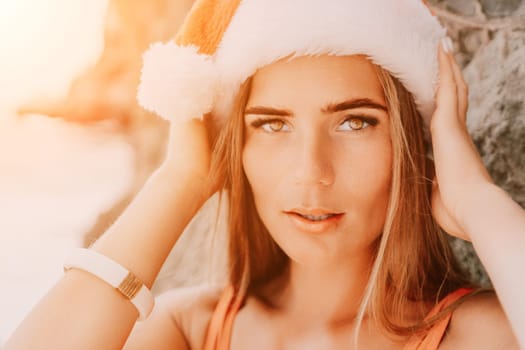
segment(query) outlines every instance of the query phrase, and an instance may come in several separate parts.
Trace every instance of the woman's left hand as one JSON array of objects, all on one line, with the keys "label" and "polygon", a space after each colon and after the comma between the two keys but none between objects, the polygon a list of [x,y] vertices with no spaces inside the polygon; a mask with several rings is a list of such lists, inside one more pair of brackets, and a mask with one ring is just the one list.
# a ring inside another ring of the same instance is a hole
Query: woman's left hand
[{"label": "woman's left hand", "polygon": [[469,203],[476,198],[476,193],[484,187],[491,186],[493,182],[484,166],[478,153],[468,133],[466,125],[466,115],[468,104],[468,87],[464,80],[461,71],[452,54],[446,52],[440,44],[438,56],[439,66],[439,84],[436,99],[437,106],[430,123],[436,175],[433,182],[432,211],[437,222],[448,234],[470,241],[469,233],[465,229],[465,216],[468,212]]},{"label": "woman's left hand", "polygon": [[[505,311],[505,315],[493,307],[488,311],[498,332],[503,332],[505,340],[511,348],[525,348],[525,300],[522,293],[525,288],[525,280],[517,277],[517,269],[525,265],[525,211],[504,191],[494,184],[483,164],[479,155],[471,140],[466,127],[466,118],[468,91],[459,67],[450,53],[445,53],[441,47],[439,53],[440,76],[437,97],[437,107],[430,124],[436,174],[432,201],[433,215],[441,227],[450,234],[471,241],[490,278]],[[509,328],[505,321],[507,317],[520,344],[515,344]]]}]

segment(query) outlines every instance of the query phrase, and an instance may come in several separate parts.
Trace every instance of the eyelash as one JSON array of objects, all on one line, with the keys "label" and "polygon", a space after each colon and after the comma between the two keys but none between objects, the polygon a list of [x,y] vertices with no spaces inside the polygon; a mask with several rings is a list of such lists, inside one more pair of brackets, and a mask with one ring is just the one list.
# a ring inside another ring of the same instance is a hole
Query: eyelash
[{"label": "eyelash", "polygon": [[[342,125],[352,120],[357,119],[367,124],[360,129],[354,130],[352,132],[358,132],[362,131],[370,126],[374,126],[379,123],[378,119],[373,117],[361,116],[349,115],[351,116],[346,117],[340,125]],[[257,129],[261,128],[265,125],[268,125],[275,122],[283,123],[283,125],[286,125],[286,120],[279,118],[259,118],[249,123],[252,127]],[[276,133],[282,130],[276,131],[271,131],[263,130],[271,133]]]}]

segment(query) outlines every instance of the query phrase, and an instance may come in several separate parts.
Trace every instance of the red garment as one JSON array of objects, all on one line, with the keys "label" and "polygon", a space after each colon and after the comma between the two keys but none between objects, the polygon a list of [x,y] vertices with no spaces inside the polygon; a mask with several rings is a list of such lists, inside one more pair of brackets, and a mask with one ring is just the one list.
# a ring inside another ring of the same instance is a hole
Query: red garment
[{"label": "red garment", "polygon": [[[438,349],[450,321],[453,312],[450,312],[432,327],[428,332],[421,336],[417,337],[412,337],[404,348],[404,350],[433,350]],[[472,292],[472,289],[465,288],[461,288],[448,295],[437,304],[429,313],[425,319],[429,319],[439,313],[439,312],[464,296]]]},{"label": "red garment", "polygon": [[[230,286],[224,291],[212,316],[205,343],[204,350],[228,350],[230,346],[231,335],[234,318],[240,306],[241,300],[235,300],[233,288]],[[438,322],[424,335],[411,337],[404,350],[433,350],[437,349],[445,333],[451,317],[453,313],[450,313]],[[445,308],[472,291],[471,289],[461,288],[449,294],[436,305],[429,313],[426,318],[432,317]]]}]

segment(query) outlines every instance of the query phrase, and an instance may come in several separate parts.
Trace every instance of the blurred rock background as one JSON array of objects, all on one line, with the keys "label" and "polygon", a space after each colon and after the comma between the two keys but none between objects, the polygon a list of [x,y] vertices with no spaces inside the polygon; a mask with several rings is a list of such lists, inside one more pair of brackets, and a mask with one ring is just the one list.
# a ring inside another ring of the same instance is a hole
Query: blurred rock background
[{"label": "blurred rock background", "polygon": [[[67,94],[59,98],[50,98],[41,94],[29,94],[17,111],[17,123],[23,123],[37,115],[67,123],[68,128],[79,129],[88,134],[101,133],[126,144],[132,152],[131,172],[122,188],[108,204],[101,206],[97,215],[86,223],[76,239],[68,243],[68,247],[75,245],[88,246],[102,234],[120,214],[163,158],[169,128],[166,122],[140,108],[136,103],[135,94],[139,79],[142,53],[151,42],[171,39],[194,0],[108,0],[103,27],[103,44],[100,55],[83,73],[76,75],[71,83]],[[455,44],[455,54],[462,67],[470,87],[470,107],[468,117],[468,127],[487,167],[498,184],[510,193],[516,201],[525,207],[525,0],[429,0],[429,6],[447,28]],[[212,231],[223,231],[214,227],[217,200],[213,197],[191,223],[170,256],[154,287],[154,292],[158,293],[175,286],[188,285],[218,278],[223,270],[224,256],[216,253],[223,250],[224,237],[212,238]],[[475,280],[486,285],[489,281],[470,244],[452,238],[452,244],[463,265]],[[60,47],[66,53],[74,48]],[[32,157],[29,153],[18,157]]]}]

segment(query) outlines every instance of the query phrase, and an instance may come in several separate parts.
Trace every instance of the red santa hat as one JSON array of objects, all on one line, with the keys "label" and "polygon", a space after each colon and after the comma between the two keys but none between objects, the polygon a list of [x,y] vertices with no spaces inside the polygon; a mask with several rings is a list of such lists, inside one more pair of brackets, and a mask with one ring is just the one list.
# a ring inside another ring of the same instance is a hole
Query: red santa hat
[{"label": "red santa hat", "polygon": [[362,54],[400,80],[413,97],[420,113],[427,123],[435,108],[434,97],[438,80],[437,48],[441,39],[446,36],[446,31],[422,0],[197,0],[173,42],[153,44],[145,54],[141,83],[138,90],[138,101],[142,106],[166,119],[181,118],[199,118],[210,111],[220,122],[226,120],[230,115],[234,99],[242,83],[260,68],[284,58],[308,55],[347,55]]}]

